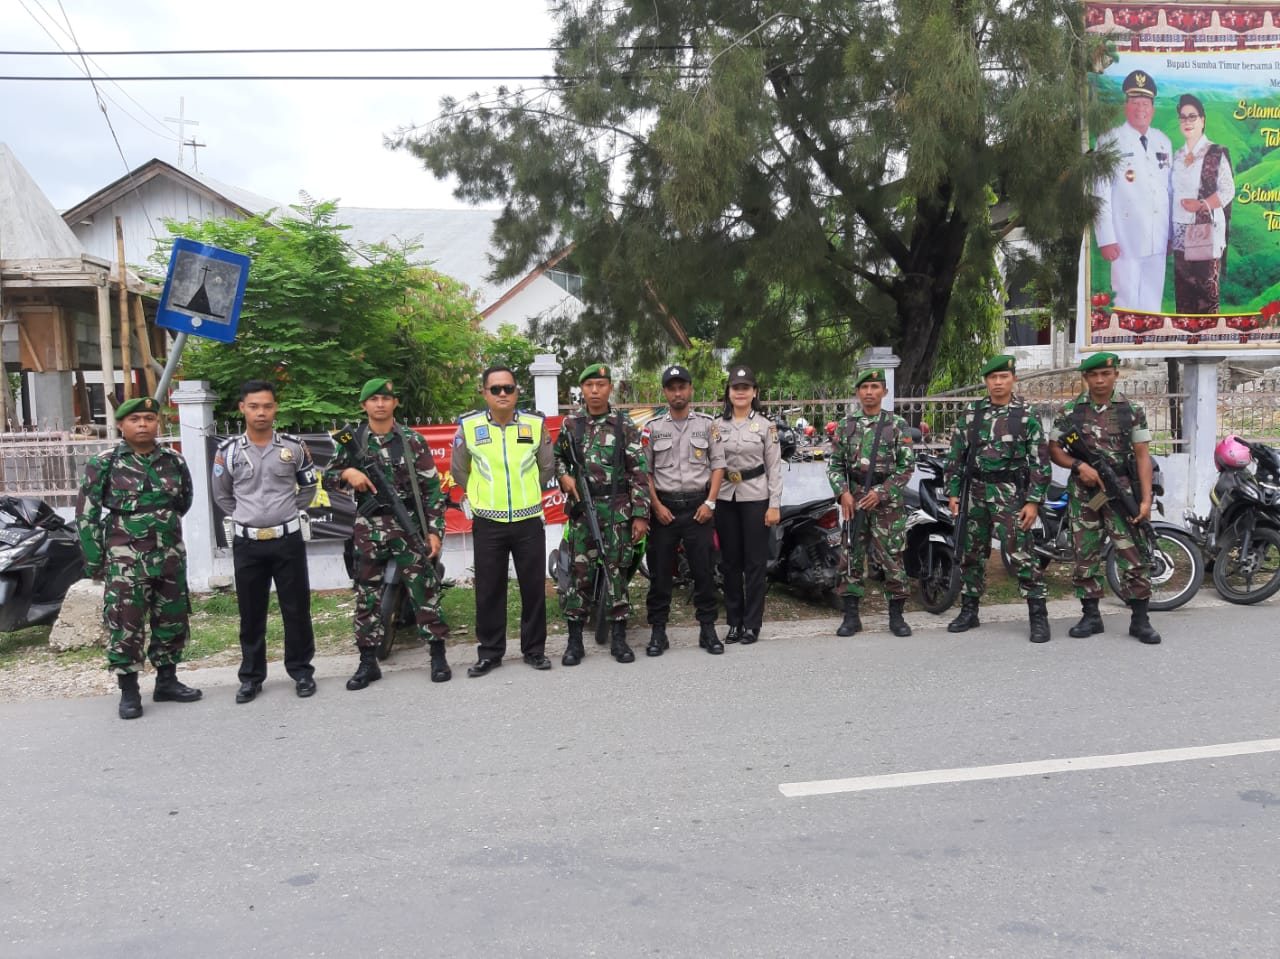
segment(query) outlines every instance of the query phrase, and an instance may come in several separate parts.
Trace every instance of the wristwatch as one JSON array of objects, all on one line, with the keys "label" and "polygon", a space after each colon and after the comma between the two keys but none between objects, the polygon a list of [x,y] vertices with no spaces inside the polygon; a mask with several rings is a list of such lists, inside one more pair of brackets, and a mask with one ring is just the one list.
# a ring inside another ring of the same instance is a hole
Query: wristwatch
[{"label": "wristwatch", "polygon": [[703,505],[707,507],[710,511],[714,512],[716,508],[716,501],[709,499],[705,501]]},{"label": "wristwatch", "polygon": [[1080,459],[1074,459],[1071,466],[1070,471],[1072,475],[1077,475],[1082,462]]}]

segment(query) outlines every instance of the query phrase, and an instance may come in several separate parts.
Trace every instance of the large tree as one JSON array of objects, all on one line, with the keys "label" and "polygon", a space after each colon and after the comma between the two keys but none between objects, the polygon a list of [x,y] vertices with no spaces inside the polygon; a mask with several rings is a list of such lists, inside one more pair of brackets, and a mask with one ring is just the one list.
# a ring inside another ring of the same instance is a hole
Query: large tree
[{"label": "large tree", "polygon": [[[554,0],[556,69],[545,85],[444,102],[437,122],[399,132],[391,145],[413,151],[436,176],[454,175],[462,200],[505,204],[494,233],[501,253],[496,272],[510,278],[571,242],[590,308],[582,323],[601,342],[627,337],[647,360],[683,340],[689,319],[714,314],[718,344],[741,336],[744,358],[767,369],[790,359],[843,366],[864,346],[890,343],[904,360],[899,376],[908,385],[927,385],[944,342],[965,344],[990,331],[992,262],[997,244],[1016,226],[1039,248],[1061,254],[1077,245],[1088,211],[1084,187],[1095,160],[1081,151],[1085,53],[1078,0],[722,0]],[[1038,284],[1050,296],[1071,287],[1058,258]]]}]

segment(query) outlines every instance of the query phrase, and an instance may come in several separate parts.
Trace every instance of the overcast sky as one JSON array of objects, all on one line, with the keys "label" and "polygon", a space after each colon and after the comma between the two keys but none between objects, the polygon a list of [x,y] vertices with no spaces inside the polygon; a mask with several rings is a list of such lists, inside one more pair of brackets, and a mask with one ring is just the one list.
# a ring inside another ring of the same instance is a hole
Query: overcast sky
[{"label": "overcast sky", "polygon": [[[285,203],[297,203],[299,191],[346,206],[437,208],[461,206],[410,154],[385,148],[381,139],[401,126],[426,123],[437,116],[440,97],[493,89],[497,82],[215,80],[99,82],[111,127],[87,81],[69,82],[0,80],[0,135],[58,210],[71,206],[153,157],[178,164],[178,124],[164,120],[179,117],[179,98],[185,98],[185,117],[199,122],[185,133],[206,145],[194,152],[201,173]],[[553,25],[542,0],[309,0],[219,0],[209,3],[157,0],[0,0],[4,51],[83,50],[87,51],[281,48],[496,47],[546,47]],[[551,72],[552,53],[321,54],[282,54],[89,58],[96,76],[252,74],[540,76]],[[0,55],[0,76],[83,76],[70,58],[5,55]],[[192,166],[192,149],[185,149],[185,167]],[[112,126],[123,150],[123,160],[112,138]]]}]

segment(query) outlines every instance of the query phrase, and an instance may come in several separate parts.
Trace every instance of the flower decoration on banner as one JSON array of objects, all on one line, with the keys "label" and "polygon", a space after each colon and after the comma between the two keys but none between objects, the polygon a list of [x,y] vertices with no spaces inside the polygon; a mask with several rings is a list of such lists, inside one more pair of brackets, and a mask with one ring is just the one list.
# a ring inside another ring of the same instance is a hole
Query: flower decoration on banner
[{"label": "flower decoration on banner", "polygon": [[1269,323],[1273,322],[1277,314],[1280,313],[1280,300],[1273,300],[1258,311],[1265,321]]}]

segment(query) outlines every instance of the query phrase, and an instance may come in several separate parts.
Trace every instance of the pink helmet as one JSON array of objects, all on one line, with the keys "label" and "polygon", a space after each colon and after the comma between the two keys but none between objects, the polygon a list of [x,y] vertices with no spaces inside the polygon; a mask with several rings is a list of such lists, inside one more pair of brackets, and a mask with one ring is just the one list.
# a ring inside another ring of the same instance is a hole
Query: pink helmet
[{"label": "pink helmet", "polygon": [[1238,469],[1246,467],[1251,463],[1252,459],[1249,447],[1235,435],[1228,435],[1221,440],[1215,448],[1214,453],[1215,464],[1220,471],[1227,469]]}]

